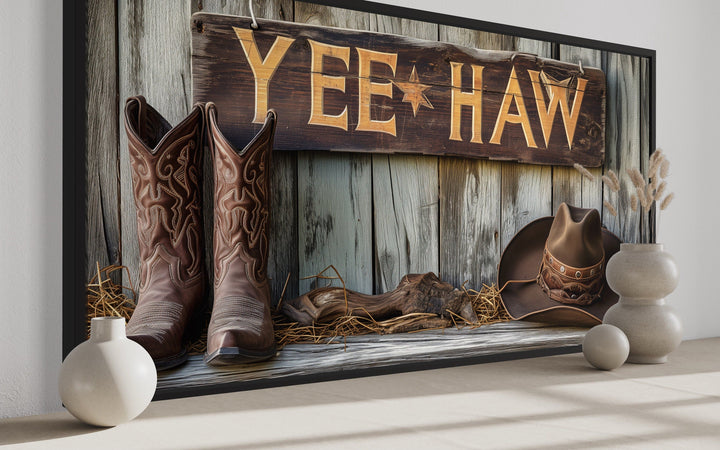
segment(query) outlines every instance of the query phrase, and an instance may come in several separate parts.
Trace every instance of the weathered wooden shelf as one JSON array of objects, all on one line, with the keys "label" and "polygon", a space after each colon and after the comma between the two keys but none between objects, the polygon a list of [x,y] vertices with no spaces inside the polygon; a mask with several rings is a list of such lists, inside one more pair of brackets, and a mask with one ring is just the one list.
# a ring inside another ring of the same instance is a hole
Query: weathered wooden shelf
[{"label": "weathered wooden shelf", "polygon": [[159,373],[156,398],[162,398],[273,386],[333,378],[342,378],[344,374],[382,369],[387,372],[392,372],[393,367],[428,364],[436,367],[445,363],[495,355],[510,355],[521,352],[565,349],[569,351],[581,344],[587,328],[553,327],[542,324],[527,322],[504,322],[476,328],[433,330],[414,333],[354,336],[326,344],[296,344],[285,346],[276,357],[267,362],[223,368],[210,367],[203,362],[201,355],[193,355],[183,367]]}]

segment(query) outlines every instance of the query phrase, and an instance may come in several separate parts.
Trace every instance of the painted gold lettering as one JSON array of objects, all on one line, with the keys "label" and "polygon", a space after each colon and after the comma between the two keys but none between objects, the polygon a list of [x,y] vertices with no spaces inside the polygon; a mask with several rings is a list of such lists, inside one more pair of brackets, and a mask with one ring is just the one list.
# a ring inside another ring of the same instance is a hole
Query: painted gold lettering
[{"label": "painted gold lettering", "polygon": [[[554,79],[544,73],[532,70],[528,70],[533,85],[533,89],[546,148],[548,146],[555,116],[559,105],[569,149],[572,149],[572,144],[587,81],[586,79],[578,78],[572,108],[568,104],[570,78],[560,81]],[[545,86],[548,97],[548,103],[547,107],[541,86],[541,77]]]},{"label": "painted gold lettering", "polygon": [[240,41],[243,50],[254,75],[255,83],[255,116],[252,123],[263,123],[268,109],[268,85],[276,70],[294,39],[280,36],[277,37],[264,59],[261,58],[252,30],[233,27],[237,37]]},{"label": "painted gold lettering", "polygon": [[[528,147],[537,148],[534,138],[522,95],[514,66],[513,66],[507,86],[493,132],[490,143],[495,144],[500,144],[501,137],[506,123],[521,124],[525,139]],[[517,114],[510,114],[509,109],[514,99],[517,109]]]},{"label": "painted gold lettering", "polygon": [[471,107],[472,115],[472,132],[470,142],[477,143],[482,143],[481,129],[482,117],[482,78],[483,66],[475,65],[471,65],[472,69],[473,83],[471,92],[464,92],[461,90],[462,82],[462,71],[463,63],[454,62],[450,62],[451,68],[451,124],[450,140],[462,141],[460,130],[461,126],[461,120],[462,106],[467,106]]},{"label": "painted gold lettering", "polygon": [[359,87],[359,101],[358,122],[356,130],[363,131],[370,131],[387,133],[396,136],[396,131],[395,114],[389,120],[373,120],[371,117],[371,100],[373,95],[380,96],[384,96],[392,98],[392,82],[381,83],[371,82],[371,66],[373,62],[382,63],[388,65],[392,70],[393,77],[395,74],[397,59],[397,54],[380,52],[359,48],[357,48],[359,59],[358,63]]},{"label": "painted gold lettering", "polygon": [[344,62],[346,69],[349,69],[350,47],[343,47],[322,43],[308,39],[311,49],[312,56],[311,61],[311,107],[310,118],[308,122],[309,125],[319,125],[339,128],[347,131],[348,127],[348,123],[347,104],[339,115],[329,115],[324,113],[324,90],[329,89],[338,90],[345,93],[345,77],[324,75],[323,73],[323,58],[328,57],[340,59]]}]

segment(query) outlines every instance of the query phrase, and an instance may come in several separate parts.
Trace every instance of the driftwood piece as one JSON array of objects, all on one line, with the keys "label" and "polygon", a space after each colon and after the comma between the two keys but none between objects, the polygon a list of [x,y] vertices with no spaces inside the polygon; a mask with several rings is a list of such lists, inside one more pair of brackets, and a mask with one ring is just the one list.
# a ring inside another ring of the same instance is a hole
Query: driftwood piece
[{"label": "driftwood piece", "polygon": [[469,296],[464,292],[441,280],[432,271],[424,274],[412,274],[404,276],[396,289],[379,295],[368,295],[338,287],[328,287],[315,289],[299,297],[283,303],[281,311],[291,319],[305,325],[328,322],[342,315],[364,317],[368,317],[378,321],[413,313],[432,313],[444,318],[449,318],[453,313],[470,323],[476,323],[478,319],[472,307]]}]

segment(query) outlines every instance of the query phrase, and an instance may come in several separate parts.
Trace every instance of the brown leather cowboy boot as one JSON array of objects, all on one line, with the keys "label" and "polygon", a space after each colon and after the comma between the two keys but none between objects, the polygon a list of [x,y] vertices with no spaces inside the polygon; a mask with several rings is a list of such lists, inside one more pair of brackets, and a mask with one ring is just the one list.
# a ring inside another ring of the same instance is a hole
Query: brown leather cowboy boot
[{"label": "brown leather cowboy boot", "polygon": [[189,320],[202,301],[206,278],[203,260],[203,235],[200,185],[204,120],[203,105],[195,105],[189,115],[174,128],[140,96],[127,99],[124,115],[132,173],[133,190],[136,207],[140,258],[140,288],[137,306],[126,327],[128,337],[142,345],[152,357],[158,370],[174,367],[187,359],[184,337]]},{"label": "brown leather cowboy boot", "polygon": [[228,142],[218,128],[216,106],[209,102],[206,106],[207,129],[214,166],[214,303],[208,330],[207,350],[204,361],[211,365],[222,365],[260,361],[272,357],[275,353],[274,332],[270,309],[270,294],[267,276],[269,208],[269,169],[276,119],[275,111],[269,111],[263,127],[245,148],[238,151]]}]

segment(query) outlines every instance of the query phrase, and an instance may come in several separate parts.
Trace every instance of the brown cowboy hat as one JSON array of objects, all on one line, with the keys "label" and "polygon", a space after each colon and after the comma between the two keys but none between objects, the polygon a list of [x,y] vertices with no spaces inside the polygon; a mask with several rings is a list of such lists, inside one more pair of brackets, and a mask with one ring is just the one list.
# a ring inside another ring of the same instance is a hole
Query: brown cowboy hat
[{"label": "brown cowboy hat", "polygon": [[504,250],[498,269],[498,284],[501,288],[501,301],[511,317],[516,320],[522,319],[559,325],[592,326],[601,322],[607,309],[618,301],[618,296],[608,286],[604,275],[606,261],[619,250],[621,241],[617,236],[601,226],[599,211],[595,209],[578,208],[562,203],[554,217],[546,217],[533,221],[518,232]]}]

